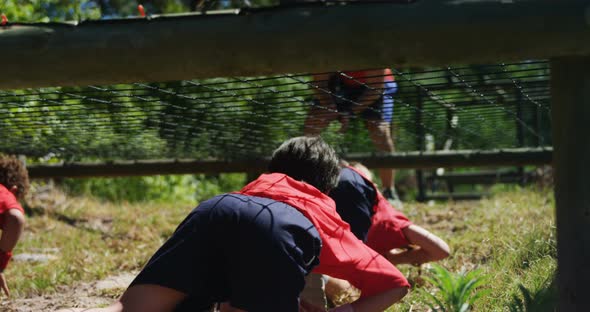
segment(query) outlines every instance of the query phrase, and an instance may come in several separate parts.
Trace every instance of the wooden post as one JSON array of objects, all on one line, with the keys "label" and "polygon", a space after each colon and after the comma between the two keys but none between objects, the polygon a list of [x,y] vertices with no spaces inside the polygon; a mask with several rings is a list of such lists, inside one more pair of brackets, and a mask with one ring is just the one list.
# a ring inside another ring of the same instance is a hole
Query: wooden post
[{"label": "wooden post", "polygon": [[534,104],[533,103],[534,115],[534,122],[533,126],[534,132],[538,134],[535,138],[535,147],[539,147],[543,145],[545,140],[543,136],[545,135],[541,132],[542,126],[541,124],[542,120],[542,113],[541,109],[538,105]]},{"label": "wooden post", "polygon": [[553,163],[555,167],[555,186],[558,264],[559,311],[590,311],[590,300],[587,296],[590,292],[590,184],[588,180],[590,176],[590,145],[587,140],[590,129],[590,57],[570,57],[553,59],[551,63],[552,127],[554,150]]},{"label": "wooden post", "polygon": [[[517,147],[521,148],[525,146],[524,130],[524,126],[523,124],[525,121],[523,117],[524,116],[523,111],[523,106],[522,93],[520,89],[516,88],[514,89],[516,102],[515,104],[516,106],[516,120],[515,118],[516,125],[516,129]],[[517,170],[521,177],[520,186],[524,185],[525,179],[525,174],[523,166],[518,166]]]},{"label": "wooden post", "polygon": [[[425,133],[423,125],[422,111],[423,107],[423,97],[421,89],[417,86],[416,91],[417,95],[416,100],[415,122],[416,130],[416,146],[418,151],[424,151],[424,137]],[[424,175],[423,170],[419,169],[415,171],[417,182],[418,192],[416,200],[420,202],[424,201],[426,197],[425,191],[426,185],[425,187]]]},{"label": "wooden post", "polygon": [[[446,108],[446,126],[445,130],[447,138],[448,141],[449,137],[453,137],[453,123],[452,119],[454,115],[453,110],[449,108]],[[454,185],[452,181],[447,180],[447,190],[449,194],[449,197],[451,198],[453,197],[454,189]],[[452,167],[447,170],[452,171]],[[445,148],[446,150],[446,145]]]}]

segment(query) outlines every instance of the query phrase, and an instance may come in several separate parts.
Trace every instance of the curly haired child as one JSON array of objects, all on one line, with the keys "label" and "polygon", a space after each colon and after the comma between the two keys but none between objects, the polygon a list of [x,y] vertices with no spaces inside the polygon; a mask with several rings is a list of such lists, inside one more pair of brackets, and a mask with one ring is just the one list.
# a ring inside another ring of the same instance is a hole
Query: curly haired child
[{"label": "curly haired child", "polygon": [[28,173],[24,165],[14,156],[0,156],[0,228],[2,232],[0,239],[0,286],[6,295],[10,295],[4,272],[12,256],[12,251],[17,243],[23,231],[25,220],[24,210],[18,201],[24,197],[29,187]]}]

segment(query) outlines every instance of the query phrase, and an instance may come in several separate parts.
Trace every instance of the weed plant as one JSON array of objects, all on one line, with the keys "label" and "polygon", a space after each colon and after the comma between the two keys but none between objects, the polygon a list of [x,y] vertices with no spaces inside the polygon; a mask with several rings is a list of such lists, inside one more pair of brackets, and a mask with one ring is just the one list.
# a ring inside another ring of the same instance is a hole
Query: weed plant
[{"label": "weed plant", "polygon": [[473,305],[478,299],[486,294],[489,290],[477,289],[484,284],[485,280],[480,271],[476,270],[467,272],[451,273],[440,265],[434,264],[431,267],[429,276],[424,277],[425,280],[435,287],[434,293],[427,291],[422,288],[421,291],[431,300],[426,302],[433,312],[464,312],[471,311]]}]

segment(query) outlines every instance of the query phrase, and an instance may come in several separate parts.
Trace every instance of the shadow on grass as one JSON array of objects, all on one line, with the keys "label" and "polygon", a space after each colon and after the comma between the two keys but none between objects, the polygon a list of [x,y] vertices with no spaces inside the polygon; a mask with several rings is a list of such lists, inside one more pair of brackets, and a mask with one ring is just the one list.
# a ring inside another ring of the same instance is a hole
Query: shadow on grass
[{"label": "shadow on grass", "polygon": [[543,286],[533,290],[528,289],[521,284],[519,286],[520,294],[513,295],[512,301],[509,307],[509,312],[548,312],[557,311],[558,294],[555,276],[552,278],[544,283]]}]

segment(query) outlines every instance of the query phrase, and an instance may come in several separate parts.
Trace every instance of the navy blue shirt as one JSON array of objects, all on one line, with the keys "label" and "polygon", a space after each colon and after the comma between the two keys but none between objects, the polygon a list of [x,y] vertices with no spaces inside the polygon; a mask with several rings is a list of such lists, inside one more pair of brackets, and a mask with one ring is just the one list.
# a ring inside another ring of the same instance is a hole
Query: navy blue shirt
[{"label": "navy blue shirt", "polygon": [[298,297],[305,284],[304,278],[319,262],[321,243],[319,234],[311,222],[297,210],[289,205],[266,198],[236,194],[224,194],[199,204],[179,226],[173,235],[153,256],[131,285],[154,284],[174,289],[187,294],[187,299],[178,307],[176,311],[203,311],[216,302],[229,301],[234,307],[249,311],[278,311],[295,312],[299,310]]},{"label": "navy blue shirt", "polygon": [[353,170],[345,167],[341,170],[339,182],[336,188],[330,191],[329,196],[335,201],[337,211],[343,220],[350,224],[351,230],[355,236],[364,242],[366,242],[368,232],[371,225],[371,219],[374,213],[374,206],[376,201],[377,193],[371,182],[367,181],[359,174]]}]

